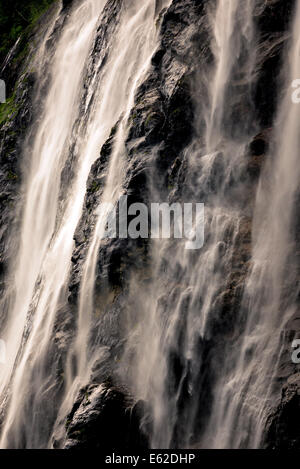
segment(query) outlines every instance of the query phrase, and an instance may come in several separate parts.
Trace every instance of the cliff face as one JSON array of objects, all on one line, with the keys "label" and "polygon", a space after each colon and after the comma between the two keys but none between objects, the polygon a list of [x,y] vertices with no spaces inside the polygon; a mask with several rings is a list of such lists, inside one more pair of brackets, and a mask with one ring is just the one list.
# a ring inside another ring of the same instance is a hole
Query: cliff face
[{"label": "cliff face", "polygon": [[[174,0],[158,21],[161,29],[159,47],[153,57],[147,78],[138,90],[130,117],[130,126],[126,143],[126,167],[125,190],[129,198],[128,203],[147,202],[151,196],[150,173],[155,174],[159,190],[166,200],[175,201],[188,196],[186,152],[194,136],[202,137],[205,91],[201,81],[212,60],[207,2],[203,0]],[[231,270],[214,303],[207,333],[199,346],[202,359],[194,386],[197,391],[197,416],[194,428],[194,442],[203,433],[213,400],[213,389],[220,366],[225,366],[224,348],[238,337],[243,327],[239,322],[241,302],[251,255],[251,237],[253,206],[257,185],[267,152],[282,84],[280,71],[289,35],[293,0],[266,0],[254,11],[257,30],[258,55],[252,88],[253,138],[249,139],[242,176],[238,184],[244,187],[244,195],[237,203],[244,216],[233,249]],[[98,258],[95,303],[103,313],[94,317],[95,343],[106,350],[106,358],[99,369],[95,368],[90,385],[82,389],[65,424],[66,436],[54,438],[54,446],[70,448],[111,448],[146,447],[151,429],[151,415],[146,402],[135,402],[130,392],[122,386],[119,365],[125,346],[123,317],[124,305],[128,302],[129,281],[132,275],[146,278],[149,261],[149,240],[111,239],[102,243]],[[5,291],[6,267],[16,248],[13,244],[11,233],[18,228],[20,192],[24,161],[20,161],[21,148],[25,138],[30,138],[29,128],[37,112],[33,98],[35,87],[35,76],[30,66],[33,51],[24,58],[17,46],[5,63],[3,77],[7,79],[18,76],[15,87],[11,87],[6,108],[1,109],[0,134],[0,258],[1,290]],[[69,287],[69,304],[58,315],[55,331],[54,355],[57,368],[57,387],[61,386],[60,378],[67,349],[73,334],[73,319],[77,305],[83,266],[96,218],[96,211],[105,182],[107,167],[119,121],[116,123],[89,175],[83,213],[74,238],[75,243]],[[278,387],[282,389],[282,399],[278,407],[271,409],[264,446],[274,448],[299,448],[300,443],[297,422],[300,411],[299,399],[300,387],[297,367],[290,364],[289,349],[290,339],[296,337],[299,320],[297,316],[285,332],[287,348],[278,371]],[[108,0],[103,21],[97,31],[97,37],[89,60],[86,85],[88,91],[95,60],[105,63],[108,42],[118,23],[121,3],[117,0]],[[199,192],[201,201],[218,190],[218,179],[224,168],[216,164],[208,187]],[[234,104],[239,120],[249,121],[249,111],[241,88],[240,99]],[[181,439],[182,426],[187,414],[182,403],[173,442],[174,447]],[[170,373],[176,375],[175,382],[181,379],[180,357],[173,357],[170,361]],[[63,174],[67,183],[72,167],[71,153]],[[63,16],[54,33],[59,34],[64,25]],[[40,24],[35,31],[39,36],[43,28]],[[235,191],[234,183],[228,189],[231,195]],[[125,442],[122,434],[130,435]],[[32,36],[26,36],[26,41],[31,41]]]}]

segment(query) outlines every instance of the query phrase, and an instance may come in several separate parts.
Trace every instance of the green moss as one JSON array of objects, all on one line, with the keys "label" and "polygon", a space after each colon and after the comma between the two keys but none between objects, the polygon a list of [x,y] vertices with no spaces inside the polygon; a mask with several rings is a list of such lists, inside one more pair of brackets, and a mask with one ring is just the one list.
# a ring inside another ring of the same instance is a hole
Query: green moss
[{"label": "green moss", "polygon": [[171,112],[171,116],[175,118],[182,112],[182,108],[179,108],[175,109],[175,110]]},{"label": "green moss", "polygon": [[33,28],[40,17],[49,7],[52,4],[58,0],[17,0],[13,1],[9,0],[1,0],[0,7],[0,63],[2,63],[6,55],[13,46],[19,37]]},{"label": "green moss", "polygon": [[72,421],[72,419],[70,418],[68,418],[65,423],[65,429],[67,430],[70,425]]},{"label": "green moss", "polygon": [[9,180],[17,180],[18,178],[18,177],[13,171],[9,171],[7,177]]},{"label": "green moss", "polygon": [[16,96],[14,91],[12,96],[6,100],[6,102],[0,104],[0,126],[1,126],[9,119],[15,116],[15,115],[18,111],[18,105],[17,105],[15,100]]},{"label": "green moss", "polygon": [[91,186],[90,192],[92,193],[96,193],[100,188],[101,186],[98,182],[94,181]]},{"label": "green moss", "polygon": [[[12,2],[11,0],[1,0],[0,7],[0,66],[6,56],[17,40],[21,37],[18,47],[18,53],[12,63],[17,66],[25,60],[29,53],[30,34],[43,13],[48,9],[50,5],[58,0],[17,0]],[[19,109],[16,99],[16,88],[5,102],[0,104],[0,127],[7,121],[15,116]]]},{"label": "green moss", "polygon": [[132,125],[137,117],[137,112],[132,112],[130,116],[129,117],[128,121],[129,125]]},{"label": "green moss", "polygon": [[155,115],[152,111],[146,118],[145,123],[146,126],[150,124],[153,119]]},{"label": "green moss", "polygon": [[84,405],[89,405],[90,403],[90,401],[89,396],[90,398],[88,391],[85,392],[84,401]]},{"label": "green moss", "polygon": [[145,120],[145,126],[146,128],[150,126],[155,126],[161,121],[161,117],[157,112],[153,111],[147,115],[147,116]]},{"label": "green moss", "polygon": [[29,45],[25,40],[23,45],[22,43],[22,46],[18,55],[13,59],[13,63],[16,64],[20,63],[28,56],[29,50]]}]

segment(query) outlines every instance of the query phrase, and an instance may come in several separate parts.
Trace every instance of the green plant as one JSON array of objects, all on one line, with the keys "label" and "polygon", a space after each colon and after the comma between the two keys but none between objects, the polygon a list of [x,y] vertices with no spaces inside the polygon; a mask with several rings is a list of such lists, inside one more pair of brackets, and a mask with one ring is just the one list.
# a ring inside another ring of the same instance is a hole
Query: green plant
[{"label": "green plant", "polygon": [[4,59],[19,37],[27,31],[31,30],[41,16],[55,0],[17,0],[13,1],[9,0],[1,0],[0,7],[0,64],[3,63]]},{"label": "green plant", "polygon": [[0,104],[0,126],[1,126],[11,117],[15,115],[18,111],[18,105],[16,104],[15,97],[15,91],[11,97],[7,99],[5,103]]}]

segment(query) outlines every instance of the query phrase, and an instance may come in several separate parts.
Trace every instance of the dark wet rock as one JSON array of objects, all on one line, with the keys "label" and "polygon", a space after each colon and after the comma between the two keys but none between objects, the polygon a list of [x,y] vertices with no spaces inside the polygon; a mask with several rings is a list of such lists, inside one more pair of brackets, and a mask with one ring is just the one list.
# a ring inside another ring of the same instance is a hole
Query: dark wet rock
[{"label": "dark wet rock", "polygon": [[250,143],[249,148],[249,154],[247,168],[247,172],[250,177],[251,181],[258,181],[261,171],[264,165],[266,155],[269,149],[269,145],[272,129],[268,128],[256,135]]},{"label": "dark wet rock", "polygon": [[[240,222],[239,229],[235,239],[230,267],[230,271],[226,274],[227,281],[225,285],[221,290],[214,302],[208,323],[209,335],[217,342],[221,343],[228,341],[229,336],[231,340],[238,337],[242,329],[241,312],[241,303],[243,295],[246,277],[249,269],[249,263],[251,258],[252,236],[251,230],[252,230],[251,218],[247,217],[243,217]],[[219,243],[219,256],[221,258],[226,249],[225,243]]]},{"label": "dark wet rock", "polygon": [[[30,28],[24,32],[8,55],[1,68],[1,79],[5,80],[7,86],[6,104],[1,104],[0,137],[0,261],[1,265],[0,278],[0,291],[4,290],[8,263],[16,256],[18,247],[15,243],[13,234],[18,230],[20,217],[19,206],[23,169],[27,164],[25,152],[23,152],[24,145],[30,143],[31,139],[28,130],[36,115],[36,111],[40,113],[40,108],[37,109],[34,98],[38,84],[36,79],[36,75],[31,66],[35,51],[33,44],[37,34],[42,38],[48,23],[55,12],[55,4],[38,20],[34,28]],[[52,46],[56,35],[60,33],[65,17],[63,14],[58,23],[52,38]],[[49,41],[49,54],[52,49]],[[21,162],[21,154],[25,158]]]},{"label": "dark wet rock", "polygon": [[[38,4],[40,2],[19,2],[19,7],[10,8],[6,12],[7,18],[4,18],[4,26],[8,17],[11,22],[16,21],[16,24],[10,24],[9,29],[12,27],[22,31],[12,46],[9,52],[2,57],[5,47],[1,49],[0,58],[0,76],[6,83],[8,97],[14,92],[16,84],[21,75],[27,68],[32,58],[32,54],[33,50],[31,46],[35,43],[37,36],[42,37],[49,21],[53,16],[54,11],[57,7],[57,3],[53,0],[47,0],[41,8],[40,5],[34,5],[34,3]],[[35,10],[36,16],[31,23],[26,20],[24,14],[22,18],[19,10],[22,9],[21,3],[27,3],[28,12],[31,8]],[[8,32],[2,31],[4,42],[6,38],[10,44],[11,40],[7,38]],[[49,8],[45,8],[47,2]],[[18,18],[17,22],[14,17]],[[28,69],[26,73],[30,73]],[[7,23],[5,29],[7,29]]]},{"label": "dark wet rock", "polygon": [[253,140],[251,142],[249,147],[249,151],[251,156],[259,156],[263,155],[267,153],[269,144],[270,136],[272,129],[266,129],[266,130],[262,132],[255,136]]},{"label": "dark wet rock", "polygon": [[282,396],[281,401],[275,412],[270,416],[268,421],[269,427],[265,442],[265,447],[268,449],[278,449],[282,450],[286,449],[291,450],[291,449],[298,450],[300,449],[300,434],[299,430],[300,408],[300,374],[299,371],[289,376],[282,390]]},{"label": "dark wet rock", "polygon": [[[167,194],[169,183],[175,184],[185,167],[183,151],[192,140],[194,125],[193,86],[194,76],[191,64],[197,62],[199,48],[195,46],[197,32],[203,19],[201,14],[203,2],[175,0],[165,16],[161,16],[162,26],[161,43],[152,60],[152,66],[146,79],[137,92],[134,106],[129,117],[129,130],[126,142],[127,162],[124,190],[128,197],[128,204],[135,202],[147,203],[150,196],[149,175],[154,172],[159,175],[158,182]],[[141,281],[147,278],[147,268],[149,261],[147,255],[149,240],[109,239],[101,243],[96,272],[95,304],[94,335],[91,341],[97,348],[105,347],[105,359],[99,362],[99,369],[94,371],[94,379],[102,380],[104,376],[114,375],[117,382],[118,368],[115,364],[122,355],[121,333],[126,309],[126,289],[132,272],[137,272]],[[88,182],[83,215],[76,231],[75,239],[76,245],[72,258],[73,264],[70,286],[70,305],[76,304],[82,272],[83,263],[95,223],[95,212],[101,196],[106,165],[110,157],[114,141],[114,132],[101,150],[100,156],[92,168]],[[96,421],[91,425],[98,430],[88,431],[91,436],[86,436],[84,427],[90,425],[81,414],[86,412],[80,404],[80,422],[76,421],[67,429],[68,437],[67,447],[99,447],[99,442],[90,434],[95,433],[102,435],[108,425],[105,415],[105,405],[99,408],[95,414]],[[128,422],[124,416],[124,407],[123,398],[118,395],[108,404],[116,420],[131,438],[144,440],[139,427],[139,418],[133,417],[134,427],[128,430]],[[128,444],[132,446],[132,442],[118,442],[119,436],[115,435],[113,444],[108,435],[107,448]],[[140,403],[131,410],[132,415],[138,414],[147,415],[144,404]],[[105,401],[101,393],[95,401]],[[83,431],[83,442],[76,440]],[[175,373],[178,368],[174,360]],[[91,412],[89,407],[85,416]],[[99,52],[95,48],[94,55]],[[115,2],[110,2],[111,8]],[[148,436],[150,431],[146,426]]]},{"label": "dark wet rock", "polygon": [[[151,61],[153,65],[146,80],[137,91],[136,100],[129,119],[130,126],[126,143],[128,164],[125,181],[125,191],[128,196],[128,204],[135,202],[147,203],[149,191],[148,182],[149,171],[159,171],[162,178],[162,186],[168,184],[169,173],[175,160],[179,169],[182,151],[191,140],[194,126],[193,121],[192,77],[189,67],[197,51],[193,45],[192,38],[202,17],[198,15],[198,2],[190,0],[188,6],[181,1],[173,2],[166,15],[161,18],[162,26],[161,45]],[[83,262],[92,230],[95,224],[95,210],[98,205],[101,192],[101,179],[103,175],[103,158],[109,158],[112,148],[114,134],[102,149],[100,158],[95,162],[89,178],[84,212],[75,236],[76,246],[73,256],[74,264],[70,286],[71,295],[69,300],[76,301]],[[114,285],[124,285],[123,271],[129,278],[129,271],[135,265],[138,269],[145,261],[147,250],[147,241],[139,240],[133,242],[129,240],[107,240],[100,249],[97,271],[97,284],[99,289],[105,278]],[[107,22],[111,16],[115,18],[117,14],[115,2],[107,3]],[[96,44],[106,41],[106,36],[100,28]],[[95,47],[94,54],[99,52]]]},{"label": "dark wet rock", "polygon": [[[228,108],[228,121],[246,120],[243,130],[251,135],[245,160],[243,187],[245,200],[240,197],[241,187],[234,178],[230,178],[224,192],[226,200],[244,207],[245,213],[235,239],[231,261],[231,272],[224,272],[224,280],[214,300],[206,335],[195,344],[196,353],[202,359],[196,364],[185,361],[179,351],[183,345],[188,296],[183,303],[180,328],[174,349],[168,358],[171,391],[179,392],[177,422],[172,444],[177,445],[190,419],[188,411],[189,399],[197,395],[195,437],[203,431],[212,402],[212,391],[219,369],[224,362],[224,343],[233,348],[243,327],[241,304],[251,252],[252,207],[255,187],[265,161],[281,83],[278,77],[289,38],[288,31],[294,0],[265,0],[256,11],[258,54],[252,87],[255,110],[245,97],[250,85],[239,85],[240,97]],[[206,11],[207,2],[203,0],[173,0],[169,8],[161,13],[157,26],[161,26],[160,44],[152,59],[148,76],[138,89],[130,116],[125,155],[127,160],[124,188],[129,202],[148,202],[151,193],[149,174],[156,181],[158,190],[168,200],[182,197],[189,201],[189,188],[185,182],[188,169],[187,151],[197,133],[200,159],[202,130],[204,125],[203,112],[207,98],[201,78],[213,59],[209,44],[210,40],[209,22]],[[117,383],[117,362],[122,354],[122,319],[126,312],[126,293],[132,271],[138,273],[142,283],[147,277],[149,240],[114,239],[105,241],[100,246],[96,272],[95,313],[93,320],[92,347],[102,350],[105,359],[95,364],[90,384],[80,392],[66,423],[66,448],[75,449],[100,448],[120,450],[133,447],[145,448],[151,427],[147,405],[130,397],[128,391],[103,379],[112,376]],[[21,178],[19,155],[24,136],[34,114],[32,94],[36,79],[35,74],[23,69],[24,64],[14,60],[20,53],[22,46],[19,42],[4,69],[4,78],[15,84],[15,76],[19,77],[10,116],[0,130],[0,282],[4,279],[10,254],[14,252],[11,235],[19,194]],[[75,246],[72,258],[69,305],[59,311],[54,327],[53,360],[57,381],[58,395],[63,386],[63,364],[74,330],[74,319],[84,262],[96,221],[96,210],[101,197],[118,124],[116,123],[92,168],[88,180],[83,214],[74,236]],[[279,386],[283,386],[282,399],[269,418],[266,447],[300,447],[296,421],[299,417],[299,378],[290,362],[289,350],[280,370]],[[122,5],[121,0],[110,0],[105,5],[104,14],[86,70],[85,93],[94,77],[94,63],[99,63],[99,75],[107,59],[110,38],[114,35]],[[202,202],[219,191],[227,169],[224,154],[220,151],[211,167],[206,187],[199,187],[197,194]],[[74,166],[74,155],[71,151],[62,176],[63,188],[68,186]],[[62,16],[46,46],[51,51],[64,20]],[[220,260],[227,249],[232,233],[218,245]],[[286,333],[293,335],[299,327],[299,323],[293,322]],[[240,139],[233,128],[225,128],[231,139]],[[73,1],[63,0],[66,14]],[[171,296],[166,295],[160,304],[170,301]],[[195,122],[196,105],[201,117]],[[161,1],[156,1],[157,12],[161,7]],[[196,188],[199,182],[191,178]],[[54,407],[49,400],[48,407]]]},{"label": "dark wet rock", "polygon": [[71,6],[74,2],[74,0],[63,0],[62,2],[64,10],[65,9]]},{"label": "dark wet rock", "polygon": [[290,23],[295,5],[295,0],[265,0],[262,5],[262,12],[260,12],[257,23],[260,31],[265,34],[280,33],[286,32],[289,28]]},{"label": "dark wet rock", "polygon": [[116,388],[110,383],[104,383],[100,385],[91,385],[81,390],[66,423],[67,439],[64,449],[104,449],[108,451],[112,450],[119,451],[127,449],[144,449],[148,446],[146,438],[143,433],[142,428],[146,421],[142,417],[145,413],[145,407],[142,401],[135,403],[128,395],[125,389]]},{"label": "dark wet rock", "polygon": [[[6,271],[6,267],[14,253],[16,246],[13,245],[13,238],[12,233],[17,228],[15,223],[17,210],[17,205],[20,198],[21,168],[19,156],[26,131],[32,120],[32,112],[31,89],[30,82],[26,80],[26,74],[19,79],[17,86],[17,91],[8,103],[0,106],[6,106],[10,108],[8,112],[7,120],[3,122],[0,128],[0,211],[0,255],[2,268],[1,271],[1,281]],[[5,287],[2,284],[1,288]]]},{"label": "dark wet rock", "polygon": [[289,26],[292,19],[292,15],[295,5],[295,0],[265,0],[262,7],[258,8],[257,15],[257,26],[260,38],[259,39],[260,43],[259,52],[257,60],[258,64],[258,80],[255,88],[254,99],[256,109],[261,125],[267,127],[271,125],[277,108],[279,92],[283,82],[281,74],[285,51],[288,47],[288,41],[290,37]]},{"label": "dark wet rock", "polygon": [[[232,178],[224,189],[224,195],[231,202],[243,206],[245,213],[236,236],[232,254],[231,273],[223,273],[227,281],[222,284],[213,304],[207,329],[207,336],[199,344],[199,356],[203,357],[195,377],[188,371],[193,365],[183,361],[178,351],[183,338],[178,337],[178,350],[174,349],[169,358],[170,384],[175,390],[182,378],[184,382],[179,399],[178,420],[173,438],[174,447],[184,432],[184,426],[189,420],[188,408],[189,392],[192,386],[199,398],[195,435],[203,432],[212,401],[212,389],[217,376],[217,371],[224,361],[224,346],[229,343],[227,351],[236,344],[244,326],[241,305],[251,254],[252,209],[256,185],[263,167],[269,144],[271,128],[274,120],[280,83],[278,76],[289,37],[288,30],[294,1],[264,1],[256,13],[257,23],[258,57],[251,89],[255,106],[244,99],[249,90],[249,85],[239,86],[240,98],[228,109],[229,120],[244,120],[243,132],[251,135],[241,178],[245,196],[241,197],[241,182]],[[206,13],[206,2],[199,0],[174,0],[161,17],[161,38],[159,46],[152,59],[149,74],[138,90],[129,121],[129,130],[126,142],[127,164],[124,190],[130,202],[147,202],[150,196],[149,173],[157,175],[156,180],[160,193],[165,194],[166,199],[185,197],[188,201],[189,189],[185,183],[188,164],[185,152],[197,132],[200,136],[200,146],[204,120],[195,123],[195,105],[201,116],[207,98],[201,83],[201,76],[213,60],[209,44],[209,23]],[[107,347],[108,358],[106,363],[111,363],[111,358],[122,355],[122,344],[118,343],[118,328],[121,323],[120,315],[124,314],[126,299],[126,288],[131,271],[140,272],[142,277],[147,265],[148,240],[133,241],[115,239],[102,242],[99,253],[95,298],[95,309],[105,310],[104,316],[95,325],[95,335],[98,345]],[[113,133],[102,149],[100,157],[93,166],[88,183],[84,212],[75,236],[76,246],[73,256],[73,266],[70,287],[70,301],[76,301],[82,272],[82,266],[95,221],[95,211],[100,199],[106,165],[111,155],[113,140]],[[227,167],[221,151],[213,165],[207,187],[198,189],[199,200],[204,201],[207,194],[215,194],[220,188]],[[68,446],[77,445],[76,431],[84,427],[83,406],[81,401],[78,417],[68,430]],[[98,335],[96,331],[105,330],[111,318],[116,329],[112,342],[108,343],[105,333]],[[107,37],[104,29],[99,29],[94,54],[98,54]],[[107,24],[110,15],[117,16],[115,2],[107,2]],[[96,441],[85,435],[83,430],[83,445],[98,445]],[[233,128],[224,129],[232,139],[240,139]],[[225,238],[219,245],[220,256],[228,249]],[[116,399],[116,410],[124,423],[120,402]],[[286,419],[283,411],[277,411],[277,422]],[[100,433],[104,422],[96,411]],[[95,387],[96,401],[103,399]],[[110,374],[114,367],[109,364],[106,373]],[[88,403],[86,416],[91,410]],[[103,297],[112,298],[107,303]],[[284,400],[282,409],[288,404]],[[180,329],[184,332],[184,323]]]},{"label": "dark wet rock", "polygon": [[[287,323],[284,330],[282,331],[281,350],[274,386],[279,398],[274,402],[273,407],[268,416],[264,441],[264,447],[268,449],[300,449],[300,436],[299,429],[300,407],[300,379],[299,364],[293,362],[292,355],[297,349],[292,347],[294,339],[300,339],[300,317],[299,306]],[[296,357],[299,358],[299,353]]]}]

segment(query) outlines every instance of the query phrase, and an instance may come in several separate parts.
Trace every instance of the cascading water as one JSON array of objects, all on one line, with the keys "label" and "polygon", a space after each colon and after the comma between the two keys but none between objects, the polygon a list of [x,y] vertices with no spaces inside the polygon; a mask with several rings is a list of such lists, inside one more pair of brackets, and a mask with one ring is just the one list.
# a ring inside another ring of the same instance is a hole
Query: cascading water
[{"label": "cascading water", "polygon": [[[211,333],[207,331],[219,292],[226,289],[236,242],[242,220],[241,206],[235,198],[241,196],[238,184],[241,175],[246,147],[251,135],[251,128],[248,122],[235,124],[226,118],[227,108],[241,93],[237,80],[245,82],[243,100],[250,101],[252,73],[256,52],[253,36],[254,28],[252,23],[254,2],[246,2],[242,9],[240,2],[219,0],[215,10],[210,12],[213,32],[212,45],[215,61],[206,85],[209,102],[204,114],[205,126],[205,147],[195,139],[187,150],[185,157],[189,166],[185,182],[189,189],[189,202],[205,202],[205,244],[200,253],[192,254],[185,250],[185,243],[177,244],[159,241],[153,246],[151,254],[152,282],[138,297],[137,281],[132,286],[133,305],[130,309],[139,311],[140,330],[130,334],[128,355],[136,348],[137,370],[133,377],[134,384],[141,396],[151,405],[154,420],[152,441],[153,447],[165,448],[172,446],[186,447],[192,443],[195,424],[199,416],[199,402],[202,374],[201,356],[204,352],[204,342]],[[237,128],[239,135],[238,139],[233,135]],[[158,196],[153,188],[152,199]],[[177,198],[171,195],[170,199],[173,203]],[[234,47],[237,54],[231,54]]]},{"label": "cascading water", "polygon": [[[157,38],[157,30],[154,22],[155,14],[155,3],[151,0],[141,4],[137,1],[127,5],[113,48],[108,67],[108,74],[104,78],[96,106],[97,110],[92,122],[90,135],[87,141],[86,153],[93,151],[93,155],[99,148],[99,142],[95,142],[92,148],[91,144],[99,122],[103,122],[106,130],[110,130],[122,115],[114,141],[113,149],[107,171],[106,180],[101,199],[101,204],[109,203],[116,204],[122,192],[123,186],[125,160],[124,156],[126,152],[125,143],[128,130],[128,121],[133,104],[136,90],[142,79],[145,75],[151,58],[155,50]],[[96,266],[100,244],[103,237],[103,233],[109,213],[98,211],[94,230],[87,254],[83,270],[78,312],[77,333],[69,355],[69,369],[70,373],[66,400],[62,407],[63,416],[70,405],[70,395],[74,398],[81,386],[87,382],[95,363],[99,358],[99,349],[89,353],[89,338],[92,326],[93,296],[95,286]],[[76,376],[72,376],[72,362],[75,356],[77,365]],[[132,31],[128,42],[128,31]],[[162,2],[161,7],[167,2]]]},{"label": "cascading water", "polygon": [[297,278],[297,265],[295,237],[295,222],[294,217],[300,180],[298,167],[299,129],[300,109],[292,100],[291,85],[300,72],[300,45],[299,38],[300,16],[300,2],[297,2],[290,49],[286,63],[285,89],[274,130],[274,134],[266,166],[257,193],[254,218],[252,260],[252,265],[246,285],[242,308],[246,311],[246,324],[238,351],[228,357],[234,365],[221,381],[216,396],[210,431],[214,447],[229,448],[247,447],[256,448],[261,446],[268,412],[279,397],[275,384],[279,361],[283,344],[283,333],[288,322],[296,312],[296,300],[299,290]]},{"label": "cascading water", "polygon": [[[106,186],[103,198],[115,201],[122,187],[122,147],[126,134],[126,124],[136,88],[148,65],[156,45],[157,29],[155,25],[156,3],[151,0],[144,2],[125,2],[115,37],[108,38],[112,41],[111,53],[106,58],[102,50],[98,62],[92,71],[94,75],[84,103],[80,103],[83,87],[84,68],[87,64],[97,23],[106,1],[91,0],[74,7],[57,46],[50,69],[51,77],[43,114],[38,123],[30,159],[31,165],[27,179],[23,220],[21,228],[21,245],[15,272],[15,295],[10,306],[9,317],[5,339],[9,346],[7,351],[10,361],[1,380],[2,391],[9,384],[11,396],[2,432],[1,447],[46,447],[49,443],[52,417],[56,412],[52,402],[52,411],[46,403],[55,384],[55,370],[51,369],[51,340],[58,310],[65,301],[72,256],[74,232],[80,218],[89,172],[112,128],[123,113],[113,156],[108,171]],[[75,376],[67,369],[66,393],[72,391],[73,396],[88,377],[92,362],[87,363],[86,350],[88,346],[89,322],[83,311],[92,307],[93,274],[102,219],[96,225],[83,279],[82,295],[83,299],[79,307],[78,334],[74,342],[75,354],[78,358],[78,368]],[[75,140],[75,174],[66,195],[60,196],[62,177],[70,149]],[[41,64],[39,80],[43,80],[43,57],[38,56],[37,61]],[[66,411],[70,410],[71,401],[67,398]],[[81,115],[84,123],[76,124]],[[49,412],[45,426],[44,413]],[[40,51],[46,54],[47,50],[42,47]],[[16,370],[12,371],[17,357]]]},{"label": "cascading water", "polygon": [[[39,447],[45,444],[43,432],[33,431],[37,424],[38,414],[30,416],[24,404],[34,389],[39,389],[46,393],[51,386],[51,376],[45,379],[43,364],[47,363],[47,355],[49,351],[49,341],[58,305],[64,295],[73,243],[73,235],[79,217],[85,191],[85,183],[89,172],[88,161],[84,161],[75,181],[70,195],[61,214],[59,195],[61,174],[68,155],[68,147],[78,110],[83,71],[90,48],[97,20],[105,2],[95,0],[86,2],[78,8],[66,26],[54,56],[49,87],[43,113],[38,126],[30,158],[30,166],[26,183],[26,192],[21,231],[20,250],[15,271],[14,292],[5,339],[8,344],[8,356],[10,360],[10,366],[5,367],[5,376],[1,377],[2,390],[8,383],[11,388],[11,400],[2,433],[1,445],[18,447],[22,438],[29,447]],[[16,370],[10,384],[13,366],[21,345],[23,340],[23,349],[18,360]],[[39,79],[43,82],[43,56],[36,59],[41,65]],[[41,405],[33,395],[31,407],[39,409]],[[33,363],[36,364],[33,376],[31,372]],[[47,53],[42,47],[41,52]]]},{"label": "cascading water", "polygon": [[[1,336],[7,345],[7,362],[0,368],[1,448],[44,448],[66,444],[66,423],[76,400],[89,384],[100,386],[107,375],[101,370],[110,367],[109,378],[127,386],[136,401],[144,400],[141,428],[153,448],[255,448],[263,446],[266,421],[280,394],[275,378],[281,354],[282,332],[295,311],[298,292],[294,216],[299,193],[298,153],[300,108],[291,101],[290,84],[300,76],[300,1],[297,2],[289,56],[286,62],[285,93],[281,100],[266,163],[256,189],[246,176],[249,145],[259,130],[254,100],[260,57],[258,19],[267,4],[262,0],[213,0],[209,2],[187,2],[186,30],[182,33],[179,19],[185,8],[180,0],[77,0],[66,11],[58,5],[36,52],[34,63],[38,84],[35,91],[35,120],[28,132],[22,153],[24,179],[21,222],[17,238],[18,254],[11,266],[7,291],[1,302],[1,318],[7,318]],[[110,213],[102,209],[105,203],[116,205],[123,193],[134,198],[139,194],[148,202],[205,203],[205,243],[200,250],[186,250],[186,239],[147,239],[144,245],[121,244],[123,252],[132,250],[126,280],[115,285],[101,283],[100,253],[121,247],[102,239]],[[167,133],[168,121],[183,121],[180,105],[193,107],[191,139],[180,133],[180,125],[170,136],[189,142],[179,152]],[[200,32],[189,22],[196,13],[206,19],[201,40],[204,66],[192,50]],[[182,104],[186,76],[191,68],[192,103]],[[174,185],[171,177],[178,164],[185,176]],[[115,310],[119,311],[118,334],[113,331]],[[112,308],[111,319],[105,321],[108,305]],[[147,184],[139,174],[147,170]],[[137,257],[143,268],[132,265]],[[168,168],[168,150],[173,162]]]},{"label": "cascading water", "polygon": [[[226,118],[228,103],[228,91],[232,78],[234,74],[240,73],[243,78],[248,85],[251,83],[251,74],[254,63],[255,53],[253,21],[254,7],[255,3],[251,0],[244,1],[241,9],[240,1],[219,1],[217,7],[215,14],[211,13],[212,17],[213,43],[212,48],[216,62],[210,86],[208,83],[210,99],[209,107],[205,116],[206,124],[206,148],[208,152],[213,152],[219,144],[222,136],[222,128],[226,122]],[[244,74],[242,69],[243,65],[241,58],[241,54],[246,54],[246,70]]]}]

